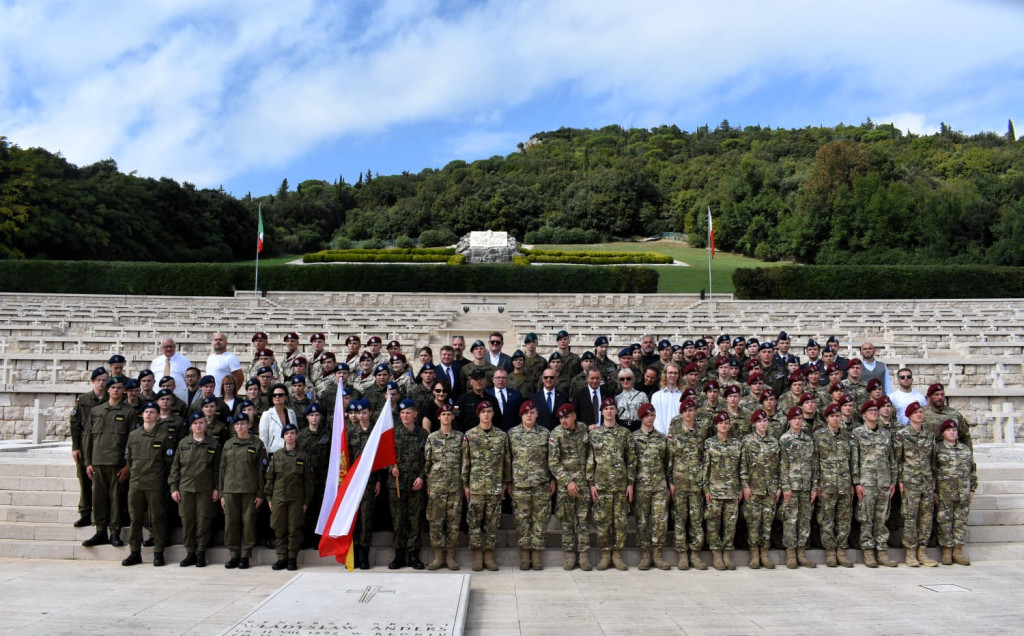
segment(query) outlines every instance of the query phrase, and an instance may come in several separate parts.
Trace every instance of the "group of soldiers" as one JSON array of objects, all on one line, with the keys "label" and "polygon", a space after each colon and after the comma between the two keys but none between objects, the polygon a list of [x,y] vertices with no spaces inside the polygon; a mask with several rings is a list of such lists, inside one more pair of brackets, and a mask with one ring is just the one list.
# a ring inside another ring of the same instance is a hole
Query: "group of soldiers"
[{"label": "group of soldiers", "polygon": [[[707,569],[699,553],[707,544],[717,570],[731,569],[737,529],[745,526],[751,568],[775,568],[768,549],[782,542],[788,568],[815,566],[806,556],[814,525],[829,567],[852,567],[846,552],[852,537],[869,567],[898,565],[887,553],[891,509],[900,509],[907,566],[936,565],[925,552],[934,530],[945,564],[970,565],[964,552],[967,512],[977,485],[969,423],[946,403],[943,385],[932,384],[924,396],[912,390],[912,371],[899,369],[897,389],[870,342],[860,346],[861,358],[844,359],[834,336],[822,347],[812,339],[798,358],[785,331],[775,340],[700,337],[677,344],[647,336],[609,359],[607,337],[577,355],[564,331],[557,333],[557,349],[546,358],[537,353],[538,336],[530,332],[512,356],[502,352],[504,338],[498,331],[468,347],[458,335],[435,356],[427,346],[417,351],[415,370],[396,341],[349,336],[341,355],[328,351],[323,334],[313,334],[309,353],[300,351],[297,333],[286,334],[284,359],[279,363],[264,332],[254,334],[252,356],[244,376],[241,363],[208,365],[209,376],[188,365],[182,392],[174,377],[145,369],[129,380],[120,355],[92,372],[93,390],[79,396],[71,421],[73,452],[83,487],[80,526],[95,524],[97,533],[83,545],[121,544],[121,507],[126,500],[131,526],[126,566],[141,562],[143,527],[149,527],[155,565],[163,565],[170,518],[181,518],[187,565],[203,566],[214,526],[223,522],[230,568],[246,568],[259,536],[278,551],[274,569],[295,569],[298,550],[319,541],[313,530],[327,478],[335,410],[343,409],[350,464],[359,456],[378,417],[389,404],[394,418],[396,464],[370,477],[352,538],[356,567],[368,569],[372,532],[385,523],[381,502],[388,502],[395,554],[388,568],[459,569],[454,554],[461,528],[467,532],[474,570],[495,570],[496,535],[503,512],[513,513],[522,570],[539,569],[552,508],[561,523],[565,570],[588,569],[592,522],[601,556],[596,569],[624,569],[627,516],[634,514],[641,569],[672,567],[663,554],[671,523],[679,569]],[[434,559],[421,562],[421,529],[427,524]],[[215,335],[214,352],[223,357],[227,337]]]}]

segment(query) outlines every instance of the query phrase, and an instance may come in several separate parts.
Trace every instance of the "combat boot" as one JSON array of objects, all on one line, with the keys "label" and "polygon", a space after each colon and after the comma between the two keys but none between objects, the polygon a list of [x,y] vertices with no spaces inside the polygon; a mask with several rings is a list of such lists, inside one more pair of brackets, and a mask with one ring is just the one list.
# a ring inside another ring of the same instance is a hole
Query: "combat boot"
[{"label": "combat boot", "polygon": [[651,557],[649,549],[643,548],[640,561],[638,567],[639,570],[649,570],[651,566]]},{"label": "combat boot", "polygon": [[448,569],[452,571],[456,571],[460,569],[459,565],[456,558],[456,549],[453,547],[448,547],[446,550],[446,557],[445,559]]},{"label": "combat boot", "polygon": [[669,570],[670,566],[663,558],[663,546],[655,546],[653,550],[653,563],[655,567],[661,570]]},{"label": "combat boot", "polygon": [[621,557],[621,550],[612,550],[612,562],[615,568],[620,571],[625,571],[628,569]]},{"label": "combat boot", "polygon": [[396,549],[394,556],[392,560],[388,565],[388,569],[394,570],[402,568],[406,566],[406,555],[404,551],[400,549]]},{"label": "combat boot", "polygon": [[950,547],[942,546],[941,565],[952,565],[952,548]]},{"label": "combat boot", "polygon": [[130,552],[129,556],[121,562],[122,566],[130,566],[142,563],[142,558],[140,552]]},{"label": "combat boot", "polygon": [[494,550],[490,549],[485,551],[483,557],[484,561],[484,565],[488,571],[498,571],[499,568],[494,559]]},{"label": "combat boot", "polygon": [[370,546],[361,546],[357,552],[357,556],[359,560],[358,568],[363,570],[367,570],[371,569],[371,566],[369,558]]},{"label": "combat boot", "polygon": [[797,559],[799,566],[809,568],[815,568],[816,564],[808,559],[806,555],[805,548],[797,548],[796,552],[797,554]]},{"label": "combat boot", "polygon": [[909,567],[919,567],[920,563],[916,557],[916,550],[912,548],[906,549],[905,561],[905,565]]},{"label": "combat boot", "polygon": [[445,563],[444,553],[441,547],[434,546],[434,559],[426,566],[428,570],[435,571],[441,568]]},{"label": "combat boot", "polygon": [[483,553],[481,549],[473,549],[473,561],[472,570],[478,572],[483,570]]},{"label": "combat boot", "polygon": [[541,550],[531,550],[531,561],[532,569],[538,571],[544,569],[542,561],[543,551]]},{"label": "combat boot", "polygon": [[722,556],[722,550],[712,550],[713,562],[713,566],[715,570],[724,571],[726,568]]},{"label": "combat boot", "polygon": [[761,566],[767,569],[775,569],[775,565],[771,558],[768,547],[761,547],[760,550],[760,556]]},{"label": "combat boot", "polygon": [[837,550],[833,548],[826,548],[826,567],[834,568],[838,566],[836,554]]},{"label": "combat boot", "polygon": [[964,553],[964,544],[954,546],[952,554],[952,558],[955,563],[962,566],[970,566],[971,563]]},{"label": "combat boot", "polygon": [[576,553],[572,551],[565,551],[564,554],[563,569],[569,571],[574,569],[576,565]]},{"label": "combat boot", "polygon": [[702,560],[698,550],[690,550],[690,563],[695,569],[700,570],[706,570],[707,566]]},{"label": "combat boot", "polygon": [[413,549],[409,549],[407,557],[407,562],[409,566],[416,570],[421,570],[425,567],[423,563],[420,559],[418,555],[419,550]]},{"label": "combat boot", "polygon": [[678,564],[677,566],[679,570],[688,570],[690,566],[690,562],[687,550],[678,550]]},{"label": "combat boot", "polygon": [[520,551],[520,559],[519,570],[531,570],[531,560],[530,551],[521,549]]},{"label": "combat boot", "polygon": [[875,551],[872,549],[865,549],[863,551],[865,566],[869,568],[877,568],[878,564],[875,557]]},{"label": "combat boot", "polygon": [[787,568],[792,569],[796,569],[798,566],[797,558],[796,554],[796,550],[792,548],[787,548],[786,551],[787,556],[786,563]]},{"label": "combat boot", "polygon": [[207,567],[207,562],[204,551],[198,551],[196,555],[196,560],[195,567]]},{"label": "combat boot", "polygon": [[293,571],[297,570],[297,558],[288,558],[286,564],[286,569],[289,571]]},{"label": "combat boot", "polygon": [[852,568],[853,564],[847,557],[845,548],[835,548],[835,555],[839,566],[843,567]]},{"label": "combat boot", "polygon": [[591,571],[593,568],[589,559],[589,555],[587,550],[579,551],[578,560],[578,564],[581,570],[586,571]]},{"label": "combat boot", "polygon": [[595,568],[599,571],[603,571],[608,569],[611,565],[611,550],[601,550],[601,559]]},{"label": "combat boot", "polygon": [[735,570],[736,568],[732,562],[730,557],[732,550],[727,550],[723,552],[723,562],[727,570]]},{"label": "combat boot", "polygon": [[886,549],[882,548],[877,550],[877,563],[882,566],[889,567],[897,567],[898,563],[890,558],[887,553]]},{"label": "combat boot", "polygon": [[917,549],[917,558],[919,562],[922,566],[929,567],[937,567],[939,564],[935,561],[930,559],[927,555],[925,546],[919,546]]},{"label": "combat boot", "polygon": [[195,565],[197,561],[196,554],[193,552],[187,552],[185,559],[182,560],[179,565],[182,567],[186,567]]},{"label": "combat boot", "polygon": [[752,569],[760,569],[760,555],[759,548],[755,546],[750,546],[750,552],[749,567]]}]

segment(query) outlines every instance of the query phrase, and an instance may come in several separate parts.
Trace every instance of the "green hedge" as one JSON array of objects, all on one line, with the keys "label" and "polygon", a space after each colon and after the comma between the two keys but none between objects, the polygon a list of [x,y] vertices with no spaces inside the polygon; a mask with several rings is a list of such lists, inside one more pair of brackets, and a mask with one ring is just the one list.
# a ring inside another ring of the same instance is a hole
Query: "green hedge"
[{"label": "green hedge", "polygon": [[[617,293],[657,293],[658,274],[656,270],[637,267],[598,268],[563,266],[528,268],[511,265],[475,265],[418,267],[403,265],[337,264],[333,265],[270,265],[259,267],[259,283],[262,290],[297,291],[358,291],[536,293],[612,292]],[[95,294],[229,296],[237,289],[252,290],[254,267],[250,264],[228,264],[206,263],[189,264],[76,261],[0,261],[0,291],[31,293],[72,293]]]},{"label": "green hedge", "polygon": [[452,248],[413,248],[369,249],[354,248],[342,250],[325,250],[304,255],[302,260],[306,263],[341,262],[375,262],[379,263],[396,262],[446,262],[456,251]]},{"label": "green hedge", "polygon": [[531,263],[555,263],[597,265],[620,264],[670,264],[674,261],[671,256],[654,252],[622,252],[589,250],[577,251],[522,249]]},{"label": "green hedge", "polygon": [[985,266],[956,266],[950,265],[922,266],[878,265],[874,266],[787,266],[768,268],[742,268],[734,270],[733,277],[736,298],[747,299],[879,299],[904,298],[1024,298],[1024,268]]}]

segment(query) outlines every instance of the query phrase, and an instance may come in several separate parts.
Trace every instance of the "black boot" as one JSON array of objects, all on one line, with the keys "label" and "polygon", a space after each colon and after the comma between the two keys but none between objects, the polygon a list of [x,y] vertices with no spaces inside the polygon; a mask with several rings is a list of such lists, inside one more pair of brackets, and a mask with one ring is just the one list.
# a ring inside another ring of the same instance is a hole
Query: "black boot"
[{"label": "black boot", "polygon": [[153,566],[160,567],[165,566],[166,562],[163,552],[160,553],[154,553],[153,562]]},{"label": "black boot", "polygon": [[425,569],[425,565],[420,559],[418,555],[418,550],[414,549],[409,549],[407,557],[407,562],[409,566],[416,570],[421,570]]},{"label": "black boot", "polygon": [[102,531],[98,531],[91,537],[82,542],[82,546],[87,547],[92,547],[107,544],[109,543],[109,538],[106,532]]},{"label": "black boot", "polygon": [[186,567],[195,565],[197,562],[197,557],[195,552],[188,552],[184,560],[179,563],[180,567]]},{"label": "black boot", "polygon": [[279,559],[271,566],[273,571],[274,570],[276,571],[284,569],[287,565],[287,561],[283,559]]},{"label": "black boot", "polygon": [[239,559],[238,569],[242,570],[250,568],[249,558],[243,557]]},{"label": "black boot", "polygon": [[121,534],[119,530],[110,532],[109,543],[111,546],[118,547],[123,547],[124,543],[119,535]]},{"label": "black boot", "polygon": [[73,523],[73,526],[77,528],[90,526],[92,524],[91,515],[84,515]]},{"label": "black boot", "polygon": [[142,544],[143,547],[154,547],[155,545],[155,540],[153,536],[151,535],[144,540]]},{"label": "black boot", "polygon": [[240,557],[232,557],[225,563],[224,567],[227,569],[234,569],[239,567],[240,561]]},{"label": "black boot", "polygon": [[286,567],[288,571],[293,571],[297,570],[297,558],[288,558]]},{"label": "black boot", "polygon": [[138,552],[130,552],[129,556],[125,558],[122,562],[122,566],[130,566],[143,563],[142,562],[141,554]]},{"label": "black boot", "polygon": [[393,560],[388,564],[388,569],[394,570],[402,568],[406,566],[406,555],[404,551],[400,549],[396,549]]},{"label": "black boot", "polygon": [[205,556],[205,552],[201,551],[197,552],[196,559],[196,564],[195,562],[196,567],[207,567],[207,561]]},{"label": "black boot", "polygon": [[369,547],[360,547],[357,552],[358,564],[358,569],[367,570],[371,569],[369,558]]}]

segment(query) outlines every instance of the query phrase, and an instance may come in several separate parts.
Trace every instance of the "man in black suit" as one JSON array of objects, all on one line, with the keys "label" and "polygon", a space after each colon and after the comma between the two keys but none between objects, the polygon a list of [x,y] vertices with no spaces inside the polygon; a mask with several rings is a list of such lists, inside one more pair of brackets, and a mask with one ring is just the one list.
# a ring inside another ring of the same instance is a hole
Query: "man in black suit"
[{"label": "man in black suit", "polygon": [[576,391],[572,398],[572,403],[577,413],[578,421],[588,425],[599,424],[601,421],[600,404],[605,397],[613,397],[609,394],[605,394],[601,386],[602,378],[600,370],[593,368],[587,373],[587,386]]},{"label": "man in black suit", "polygon": [[493,331],[488,338],[488,352],[486,357],[486,361],[497,368],[502,368],[511,373],[513,368],[510,356],[502,352],[503,340],[503,336],[501,332]]},{"label": "man in black suit", "polygon": [[508,372],[503,368],[499,367],[494,372],[492,379],[494,387],[486,390],[486,394],[492,397],[497,409],[495,424],[502,430],[506,432],[520,423],[519,408],[523,401],[523,396],[518,390],[507,388],[508,378]]},{"label": "man in black suit", "polygon": [[545,367],[541,375],[542,388],[533,394],[530,398],[537,406],[539,413],[537,423],[551,430],[556,426],[560,425],[559,419],[554,414],[561,405],[569,402],[568,396],[563,392],[556,389],[558,378],[558,373],[549,367]]}]

